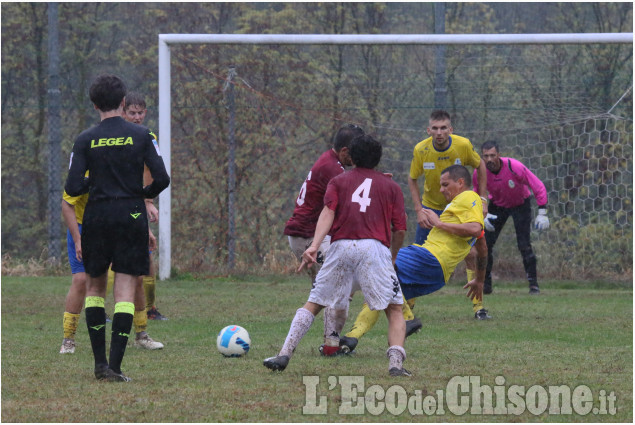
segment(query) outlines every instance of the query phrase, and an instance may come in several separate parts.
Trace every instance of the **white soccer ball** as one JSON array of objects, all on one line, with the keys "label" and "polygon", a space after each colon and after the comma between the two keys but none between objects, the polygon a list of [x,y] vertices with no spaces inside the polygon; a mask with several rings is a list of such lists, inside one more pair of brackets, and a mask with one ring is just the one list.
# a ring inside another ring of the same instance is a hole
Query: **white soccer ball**
[{"label": "white soccer ball", "polygon": [[222,329],[217,336],[217,348],[221,354],[227,357],[240,357],[247,354],[250,348],[251,341],[249,334],[246,329],[237,325],[229,325]]}]

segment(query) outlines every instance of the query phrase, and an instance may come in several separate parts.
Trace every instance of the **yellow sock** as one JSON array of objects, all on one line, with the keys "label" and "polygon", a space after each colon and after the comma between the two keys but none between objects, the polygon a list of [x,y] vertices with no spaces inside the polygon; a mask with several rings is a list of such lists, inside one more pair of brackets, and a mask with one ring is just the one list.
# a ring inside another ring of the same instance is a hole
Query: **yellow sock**
[{"label": "yellow sock", "polygon": [[146,300],[146,307],[149,311],[156,303],[156,276],[143,276],[143,284]]},{"label": "yellow sock", "polygon": [[483,304],[482,300],[477,300],[475,297],[473,300],[472,298],[473,306],[473,312],[477,312],[479,310],[483,308]]},{"label": "yellow sock", "polygon": [[415,298],[411,298],[410,300],[407,300],[407,303],[411,310],[413,310],[415,306]]},{"label": "yellow sock", "polygon": [[74,339],[78,325],[80,314],[75,314],[67,312],[64,312],[63,319],[63,330],[64,338],[70,339]]},{"label": "yellow sock", "polygon": [[114,286],[114,280],[115,274],[109,267],[108,271],[107,280],[107,285],[106,294],[108,295],[113,292],[112,291]]},{"label": "yellow sock", "polygon": [[[477,312],[479,310],[483,308],[483,304],[481,300],[472,299],[473,305],[473,312]],[[468,282],[474,280],[476,275],[476,270],[466,269],[467,279]]]},{"label": "yellow sock", "polygon": [[135,333],[139,333],[145,331],[146,332],[148,319],[147,318],[147,313],[145,309],[143,310],[135,310],[133,318],[133,322],[135,331]]},{"label": "yellow sock", "polygon": [[375,311],[371,310],[366,303],[364,303],[361,311],[358,315],[354,323],[352,330],[346,334],[347,337],[351,337],[359,339],[373,327],[379,318],[380,314],[380,311]]},{"label": "yellow sock", "polygon": [[414,314],[413,314],[409,304],[408,303],[405,299],[405,296],[404,298],[404,302],[402,306],[402,310],[403,316],[405,321],[413,320],[414,318]]},{"label": "yellow sock", "polygon": [[475,279],[476,271],[474,270],[466,269],[467,278],[467,282],[469,282]]}]

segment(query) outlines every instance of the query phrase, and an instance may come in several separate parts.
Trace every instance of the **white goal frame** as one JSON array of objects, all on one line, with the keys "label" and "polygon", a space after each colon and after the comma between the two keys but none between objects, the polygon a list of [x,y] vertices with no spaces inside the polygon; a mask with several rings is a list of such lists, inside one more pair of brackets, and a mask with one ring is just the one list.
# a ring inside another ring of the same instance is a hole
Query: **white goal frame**
[{"label": "white goal frame", "polygon": [[[159,34],[158,54],[159,112],[159,132],[162,155],[168,174],[171,174],[171,86],[170,45],[179,44],[261,44],[372,45],[434,45],[477,44],[481,45],[506,44],[633,44],[633,33],[565,33],[563,34],[383,34],[371,35],[329,34]],[[159,229],[159,280],[170,278],[171,268],[171,185],[160,194]]]}]

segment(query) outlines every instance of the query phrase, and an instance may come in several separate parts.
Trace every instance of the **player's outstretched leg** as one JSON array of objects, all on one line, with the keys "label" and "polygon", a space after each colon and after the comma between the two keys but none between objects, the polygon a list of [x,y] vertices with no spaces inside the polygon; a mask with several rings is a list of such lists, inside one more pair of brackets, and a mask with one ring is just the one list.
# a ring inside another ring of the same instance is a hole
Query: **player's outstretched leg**
[{"label": "player's outstretched leg", "polygon": [[340,339],[340,346],[344,346],[348,347],[350,351],[354,350],[360,338],[371,329],[373,328],[379,318],[380,312],[371,310],[365,302],[355,321],[352,330]]},{"label": "player's outstretched leg", "polygon": [[303,307],[297,310],[282,348],[277,356],[266,358],[263,362],[264,366],[274,371],[282,371],[286,368],[295,349],[301,340],[311,327],[315,317],[310,311]]}]

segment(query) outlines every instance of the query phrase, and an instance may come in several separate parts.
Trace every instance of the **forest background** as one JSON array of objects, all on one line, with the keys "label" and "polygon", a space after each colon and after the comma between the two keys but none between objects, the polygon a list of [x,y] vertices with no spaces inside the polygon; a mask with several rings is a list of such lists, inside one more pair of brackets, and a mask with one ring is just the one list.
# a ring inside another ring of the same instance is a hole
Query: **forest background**
[{"label": "forest background", "polygon": [[[172,272],[213,275],[227,273],[228,239],[228,122],[227,81],[230,67],[235,67],[234,89],[236,113],[236,272],[291,272],[295,264],[282,230],[312,163],[330,146],[331,135],[345,122],[357,123],[385,144],[381,165],[403,188],[410,218],[414,217],[406,183],[413,146],[425,137],[426,120],[435,106],[435,63],[439,50],[433,46],[234,46],[182,45],[172,47]],[[456,133],[470,138],[477,150],[486,139],[499,140],[503,155],[520,159],[545,182],[549,193],[550,231],[532,234],[542,277],[554,279],[598,279],[632,283],[632,104],[633,45],[448,46],[443,50],[447,104]],[[435,32],[434,3],[197,3],[59,3],[59,22],[62,155],[59,161],[64,171],[76,135],[99,120],[86,94],[90,83],[101,72],[120,74],[130,89],[145,94],[149,110],[145,125],[158,130],[158,33],[245,34],[431,34]],[[61,258],[51,260],[47,249],[48,187],[47,65],[48,3],[2,3],[2,185],[2,242],[3,274],[16,269],[15,264],[43,260],[67,273],[64,247]],[[632,2],[605,3],[445,3],[444,24],[446,34],[633,32]],[[513,278],[522,277],[522,263],[516,249],[511,222],[497,245],[497,274]],[[59,239],[65,248],[65,227],[61,225]],[[407,242],[412,242],[415,222],[411,222]]]}]

